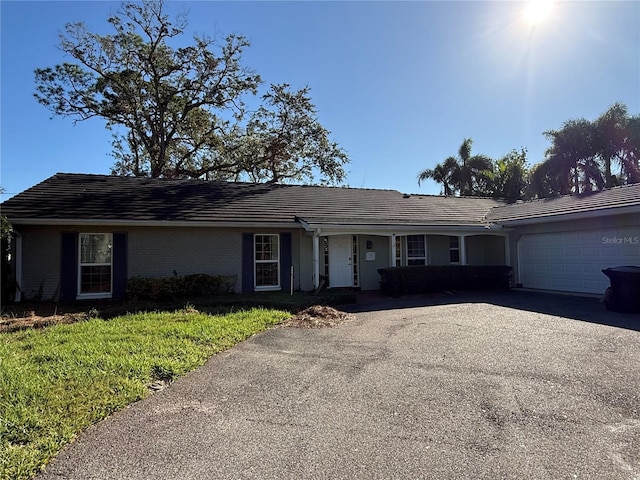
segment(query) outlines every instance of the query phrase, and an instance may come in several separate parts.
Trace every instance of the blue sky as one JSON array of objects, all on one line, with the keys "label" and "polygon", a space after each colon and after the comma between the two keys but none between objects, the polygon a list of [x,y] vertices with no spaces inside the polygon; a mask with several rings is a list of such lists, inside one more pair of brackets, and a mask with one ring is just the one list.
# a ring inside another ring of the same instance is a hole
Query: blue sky
[{"label": "blue sky", "polygon": [[[404,2],[196,2],[170,1],[167,12],[189,11],[189,31],[213,35],[244,34],[253,44],[244,54],[244,64],[259,73],[266,84],[287,82],[297,89],[308,84],[321,121],[350,156],[347,184],[352,187],[396,189],[408,193],[440,194],[440,186],[431,182],[417,185],[416,174],[454,154],[465,137],[474,139],[473,151],[498,159],[513,149],[528,148],[530,164],[541,162],[549,145],[542,133],[572,118],[594,119],[616,101],[625,102],[631,114],[640,114],[640,1],[557,2],[549,17],[534,26],[524,20],[525,2],[446,1]],[[105,19],[120,6],[120,2],[16,2],[1,0],[0,185],[7,191],[4,200],[58,172],[109,173],[114,160],[110,155],[112,137],[98,118],[75,124],[68,118],[54,117],[34,99],[34,69],[71,60],[56,47],[65,22],[83,21],[95,31],[110,32]]]}]

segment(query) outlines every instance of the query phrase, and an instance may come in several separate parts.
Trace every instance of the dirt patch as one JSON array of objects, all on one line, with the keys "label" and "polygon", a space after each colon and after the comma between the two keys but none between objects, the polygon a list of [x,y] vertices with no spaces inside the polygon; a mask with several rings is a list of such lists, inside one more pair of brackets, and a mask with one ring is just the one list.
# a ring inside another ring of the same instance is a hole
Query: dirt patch
[{"label": "dirt patch", "polygon": [[91,303],[75,302],[25,302],[3,306],[0,318],[0,333],[32,328],[42,328],[58,324],[68,324],[87,320],[94,317],[98,317],[106,319],[129,312],[134,305],[126,304],[121,302],[105,301],[92,301]]},{"label": "dirt patch", "polygon": [[[106,319],[129,312],[142,311],[146,310],[147,305],[121,304],[107,304],[99,305],[99,309],[94,308],[84,308],[76,304],[62,305],[39,303],[18,305],[4,311],[0,319],[0,333],[33,328],[42,328],[58,324],[68,324],[87,320],[93,317],[98,317]],[[325,306],[314,305],[301,311],[289,319],[279,324],[284,327],[307,328],[322,328],[333,327],[352,319],[353,315]],[[192,307],[185,307],[185,311],[199,311]],[[177,304],[168,309],[180,309]],[[150,310],[158,310],[157,306]]]},{"label": "dirt patch", "polygon": [[279,324],[284,327],[307,328],[317,328],[334,327],[354,318],[353,315],[337,310],[331,307],[314,305],[298,313],[289,319]]},{"label": "dirt patch", "polygon": [[90,317],[85,313],[76,313],[74,314],[55,315],[45,316],[39,316],[35,314],[19,317],[4,317],[0,318],[0,332],[8,332],[32,328],[42,328],[58,324],[68,324],[86,320]]},{"label": "dirt patch", "polygon": [[164,303],[141,301],[124,301],[108,299],[99,299],[97,300],[86,300],[71,302],[62,302],[44,301],[40,302],[28,301],[2,306],[2,313],[0,317],[0,332],[6,332],[31,328],[42,328],[58,324],[66,324],[81,321],[85,321],[91,318],[100,318],[106,320],[129,313],[151,311],[173,311],[184,307],[185,303],[179,302]]}]

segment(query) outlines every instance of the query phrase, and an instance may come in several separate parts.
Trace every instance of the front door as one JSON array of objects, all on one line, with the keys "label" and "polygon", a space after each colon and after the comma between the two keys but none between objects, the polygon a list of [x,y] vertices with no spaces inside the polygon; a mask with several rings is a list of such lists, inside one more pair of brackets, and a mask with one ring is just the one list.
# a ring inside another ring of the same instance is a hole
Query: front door
[{"label": "front door", "polygon": [[349,287],[353,286],[352,255],[352,235],[328,236],[329,262],[329,281],[330,287]]}]

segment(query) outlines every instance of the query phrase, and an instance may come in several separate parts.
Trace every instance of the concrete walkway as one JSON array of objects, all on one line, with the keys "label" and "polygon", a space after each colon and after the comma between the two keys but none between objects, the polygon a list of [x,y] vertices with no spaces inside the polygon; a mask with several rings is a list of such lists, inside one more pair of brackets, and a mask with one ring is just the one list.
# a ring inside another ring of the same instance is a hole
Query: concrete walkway
[{"label": "concrete walkway", "polygon": [[170,387],[94,426],[61,453],[40,479],[479,479],[640,479],[640,317],[607,312],[596,300],[512,292],[504,293],[396,299],[374,305],[359,303],[355,319],[336,328],[315,330],[275,328],[212,358],[204,367],[175,381]]}]

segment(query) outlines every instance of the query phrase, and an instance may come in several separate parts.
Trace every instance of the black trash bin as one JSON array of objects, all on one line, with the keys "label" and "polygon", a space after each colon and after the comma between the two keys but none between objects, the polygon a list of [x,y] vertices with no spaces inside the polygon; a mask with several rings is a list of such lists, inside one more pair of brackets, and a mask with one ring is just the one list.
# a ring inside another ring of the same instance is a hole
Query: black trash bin
[{"label": "black trash bin", "polygon": [[610,291],[606,292],[604,302],[607,309],[614,311],[626,313],[640,313],[640,266],[622,266],[618,267],[603,269],[602,271],[610,280]]}]

